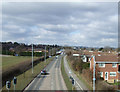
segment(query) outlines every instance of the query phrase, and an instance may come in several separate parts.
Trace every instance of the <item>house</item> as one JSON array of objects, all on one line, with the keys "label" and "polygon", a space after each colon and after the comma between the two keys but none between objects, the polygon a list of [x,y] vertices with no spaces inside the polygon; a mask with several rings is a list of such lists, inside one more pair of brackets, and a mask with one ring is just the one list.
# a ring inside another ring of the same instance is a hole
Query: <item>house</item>
[{"label": "house", "polygon": [[91,56],[89,55],[82,55],[81,60],[82,58],[83,62],[90,62],[91,58]]},{"label": "house", "polygon": [[103,52],[101,51],[87,51],[87,50],[83,52],[81,56],[82,56],[83,63],[84,62],[90,62],[91,58],[92,55],[97,56],[103,56],[112,55],[110,56],[114,55],[118,55],[114,53]]},{"label": "house", "polygon": [[77,54],[73,54],[73,56],[75,56],[79,57],[81,55]]},{"label": "house", "polygon": [[101,56],[96,55],[95,57],[95,55],[91,57],[90,65],[90,69],[93,70],[94,63],[95,61],[95,67],[96,71],[100,73],[100,77],[103,77],[103,79],[108,81],[109,80],[115,80],[119,81],[120,79],[120,60],[119,62],[120,58],[119,60],[118,55],[99,55]]}]

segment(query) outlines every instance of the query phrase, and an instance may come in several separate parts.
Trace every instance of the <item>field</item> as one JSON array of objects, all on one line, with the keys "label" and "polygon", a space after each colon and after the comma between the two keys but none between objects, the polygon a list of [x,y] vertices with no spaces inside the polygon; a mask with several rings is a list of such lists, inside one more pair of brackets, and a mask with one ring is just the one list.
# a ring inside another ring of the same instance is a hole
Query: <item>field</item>
[{"label": "field", "polygon": [[[33,70],[34,68],[34,72],[32,75],[32,69],[27,70],[27,71],[22,74],[18,76],[15,77],[17,77],[17,81],[16,90],[23,90],[31,81],[32,80],[33,80],[36,75],[39,74],[42,69],[54,59],[54,57],[50,57],[52,58],[49,58],[45,61],[47,62],[41,62],[35,66],[34,66]],[[10,90],[13,90],[14,89],[13,85],[13,81],[11,81],[11,86]],[[2,89],[2,90],[6,90],[6,89],[5,85]],[[27,58],[26,57],[26,59],[27,59]]]},{"label": "field", "polygon": [[[15,66],[15,65],[20,63],[23,62],[27,61],[30,60],[28,61],[32,60],[32,57],[27,56],[0,56],[1,57],[2,57],[2,67],[3,71],[11,67]],[[36,59],[38,59],[38,57],[34,57],[34,61]]]}]

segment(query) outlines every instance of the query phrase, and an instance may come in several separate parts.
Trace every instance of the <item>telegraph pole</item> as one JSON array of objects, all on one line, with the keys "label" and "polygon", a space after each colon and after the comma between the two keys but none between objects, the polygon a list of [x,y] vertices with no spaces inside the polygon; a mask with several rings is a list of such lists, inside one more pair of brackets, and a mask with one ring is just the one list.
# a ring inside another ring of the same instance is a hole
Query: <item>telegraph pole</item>
[{"label": "telegraph pole", "polygon": [[95,79],[96,81],[95,74],[95,63],[96,65],[95,60],[95,56],[93,56],[94,61],[93,70],[93,92],[95,92]]},{"label": "telegraph pole", "polygon": [[33,73],[33,43],[32,45],[32,75]]},{"label": "telegraph pole", "polygon": [[46,45],[45,47],[45,63],[46,61]]},{"label": "telegraph pole", "polygon": [[52,57],[53,55],[53,47],[52,49]]},{"label": "telegraph pole", "polygon": [[50,47],[49,49],[49,57],[50,55]]}]

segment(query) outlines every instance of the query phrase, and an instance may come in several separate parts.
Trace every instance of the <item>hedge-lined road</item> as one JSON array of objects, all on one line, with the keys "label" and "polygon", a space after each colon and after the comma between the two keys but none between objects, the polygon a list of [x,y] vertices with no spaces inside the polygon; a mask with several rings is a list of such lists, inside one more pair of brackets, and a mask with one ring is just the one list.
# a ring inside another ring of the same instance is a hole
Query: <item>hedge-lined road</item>
[{"label": "hedge-lined road", "polygon": [[43,75],[39,74],[28,86],[25,90],[30,90],[28,91],[33,90],[67,90],[66,86],[63,79],[61,72],[61,62],[62,56],[59,56],[58,59],[54,59],[51,63],[47,65],[45,69],[47,70],[48,74],[49,75]]},{"label": "hedge-lined road", "polygon": [[68,76],[70,77],[70,76],[74,78],[75,82],[75,85],[74,85],[77,91],[78,90],[82,90],[80,91],[88,90],[88,88],[83,84],[81,80],[79,80],[77,76],[74,74],[70,68],[66,59],[66,55],[64,58],[64,64],[65,70]]}]

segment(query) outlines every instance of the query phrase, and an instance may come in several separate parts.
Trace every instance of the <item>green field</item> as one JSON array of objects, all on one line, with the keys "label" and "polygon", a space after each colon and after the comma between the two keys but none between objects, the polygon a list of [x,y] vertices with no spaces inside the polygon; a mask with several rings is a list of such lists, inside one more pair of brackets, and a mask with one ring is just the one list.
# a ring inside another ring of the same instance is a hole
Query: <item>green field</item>
[{"label": "green field", "polygon": [[[10,67],[15,66],[15,65],[20,63],[23,62],[27,61],[28,60],[32,60],[32,57],[26,56],[6,56],[8,57],[5,56],[0,56],[1,57],[2,57],[2,69],[5,70],[9,68]],[[34,57],[34,60],[38,58],[39,57]]]},{"label": "green field", "polygon": [[[54,57],[50,57],[52,58],[49,58],[45,61],[47,62],[41,62],[35,66],[34,65],[33,71],[34,69],[34,73],[32,75],[32,69],[30,69],[24,73],[18,76],[15,77],[17,77],[17,81],[16,90],[22,90],[29,84],[31,80],[33,80],[35,76],[39,74],[42,69],[54,59]],[[11,81],[11,86],[10,90],[13,90],[14,89],[13,85],[13,81]],[[3,90],[7,90],[5,86],[1,89]]]}]

